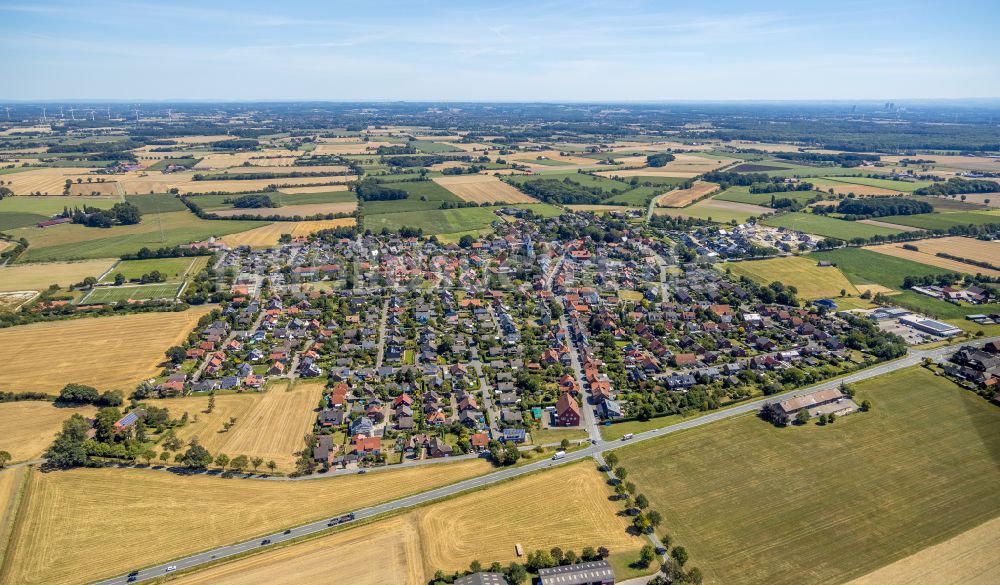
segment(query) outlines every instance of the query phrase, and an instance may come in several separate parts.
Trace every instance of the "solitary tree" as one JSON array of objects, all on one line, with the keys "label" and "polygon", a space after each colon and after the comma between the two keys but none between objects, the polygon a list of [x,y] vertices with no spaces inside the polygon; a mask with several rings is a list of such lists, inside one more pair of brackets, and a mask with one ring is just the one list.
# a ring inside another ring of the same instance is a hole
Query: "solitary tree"
[{"label": "solitary tree", "polygon": [[268,469],[273,473],[276,469],[277,465],[274,460],[270,460],[267,464]]},{"label": "solitary tree", "polygon": [[0,468],[4,468],[12,459],[12,455],[7,451],[0,451]]},{"label": "solitary tree", "polygon": [[255,472],[258,470],[259,466],[263,464],[264,462],[262,458],[258,456],[254,456],[250,461],[251,464]]},{"label": "solitary tree", "polygon": [[618,461],[618,456],[613,452],[604,454],[604,459],[609,469],[613,469],[617,465]]},{"label": "solitary tree", "polygon": [[656,558],[656,553],[654,548],[651,544],[647,544],[642,547],[640,554],[639,563],[642,567],[648,567]]},{"label": "solitary tree", "polygon": [[796,418],[796,422],[799,424],[805,424],[810,420],[810,416],[807,410],[803,408],[797,413]]},{"label": "solitary tree", "polygon": [[215,459],[215,464],[219,467],[224,471],[228,466],[230,462],[230,458],[226,455],[221,452]]},{"label": "solitary tree", "polygon": [[686,550],[683,546],[675,546],[671,551],[671,557],[676,563],[682,567],[685,565],[688,560],[688,554]]}]

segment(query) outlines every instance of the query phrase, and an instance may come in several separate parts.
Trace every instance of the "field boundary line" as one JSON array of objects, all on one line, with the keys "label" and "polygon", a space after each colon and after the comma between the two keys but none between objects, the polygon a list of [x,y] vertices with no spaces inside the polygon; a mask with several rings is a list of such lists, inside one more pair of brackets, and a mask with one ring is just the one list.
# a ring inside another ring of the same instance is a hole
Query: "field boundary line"
[{"label": "field boundary line", "polygon": [[26,511],[22,504],[30,489],[30,479],[35,469],[33,465],[28,465],[8,509],[12,511],[9,522],[1,527],[0,538],[0,582],[5,582],[4,577],[8,569],[9,557],[6,553],[10,543],[14,542],[19,527]]},{"label": "field boundary line", "polygon": [[123,261],[119,258],[103,273],[97,278],[98,282],[102,280]]}]

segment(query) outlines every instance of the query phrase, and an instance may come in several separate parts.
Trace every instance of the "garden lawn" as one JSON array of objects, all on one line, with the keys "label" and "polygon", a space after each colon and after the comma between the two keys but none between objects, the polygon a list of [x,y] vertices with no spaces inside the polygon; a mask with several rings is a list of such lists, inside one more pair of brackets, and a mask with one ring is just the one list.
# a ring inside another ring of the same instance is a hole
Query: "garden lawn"
[{"label": "garden lawn", "polygon": [[767,583],[771,585],[842,583],[943,541],[1000,515],[1000,465],[1000,410],[978,396],[920,368],[911,368],[856,384],[857,399],[871,399],[874,411],[839,418],[834,425],[777,428],[749,415],[619,449],[620,462],[638,488],[664,516],[664,529],[692,555],[688,565],[701,567],[707,584]]}]

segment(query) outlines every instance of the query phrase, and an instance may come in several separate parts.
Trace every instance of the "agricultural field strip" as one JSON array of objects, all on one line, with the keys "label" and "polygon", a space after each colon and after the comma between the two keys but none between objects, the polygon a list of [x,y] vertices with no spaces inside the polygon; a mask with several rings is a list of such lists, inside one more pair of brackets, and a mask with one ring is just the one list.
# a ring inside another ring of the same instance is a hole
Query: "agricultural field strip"
[{"label": "agricultural field strip", "polygon": [[[837,388],[842,382],[849,384],[919,364],[925,358],[939,358],[956,349],[950,346],[935,349],[911,351],[907,356],[812,386],[774,395],[685,421],[635,434],[630,444],[693,428],[756,411],[766,403],[811,393],[820,390]],[[508,468],[489,474],[356,511],[356,519],[361,520],[420,505],[554,466],[553,460],[541,460],[520,467]],[[218,548],[140,570],[137,575],[136,582],[161,577],[170,565],[183,570],[243,553],[252,548],[259,548],[261,538],[271,539],[274,544],[328,530],[327,519],[293,527],[290,534],[278,533],[260,536],[231,545]],[[621,446],[621,441],[600,441],[581,450],[568,453],[558,464],[563,465],[598,455]],[[128,575],[123,575],[94,583],[96,585],[128,585]],[[316,481],[317,475],[298,478],[270,478],[262,481]],[[979,340],[983,343],[1000,340],[998,336]]]}]

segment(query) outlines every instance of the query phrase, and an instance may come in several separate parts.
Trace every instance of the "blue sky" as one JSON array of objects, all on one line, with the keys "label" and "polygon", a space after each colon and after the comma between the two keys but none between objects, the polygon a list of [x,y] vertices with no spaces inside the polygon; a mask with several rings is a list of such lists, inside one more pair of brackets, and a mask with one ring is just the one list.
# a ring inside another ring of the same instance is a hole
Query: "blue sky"
[{"label": "blue sky", "polygon": [[278,100],[291,99],[635,101],[852,99],[1000,97],[1000,2],[950,2],[946,4],[909,0],[813,2],[787,1],[634,2],[629,0],[528,2],[479,1],[225,2],[176,0],[171,2],[0,0],[0,99],[143,99]]}]

